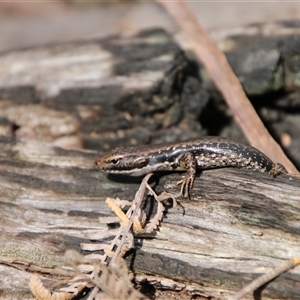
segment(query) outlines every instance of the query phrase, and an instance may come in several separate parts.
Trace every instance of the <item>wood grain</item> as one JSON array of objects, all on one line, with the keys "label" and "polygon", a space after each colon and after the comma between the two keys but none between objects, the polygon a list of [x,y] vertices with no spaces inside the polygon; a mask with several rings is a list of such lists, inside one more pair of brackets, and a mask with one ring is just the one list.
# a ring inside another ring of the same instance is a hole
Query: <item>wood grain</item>
[{"label": "wood grain", "polygon": [[[284,260],[294,256],[299,256],[300,230],[300,213],[299,180],[286,175],[273,179],[264,173],[230,169],[218,169],[204,172],[196,181],[191,200],[181,200],[179,205],[174,208],[168,207],[160,229],[154,234],[137,236],[137,248],[134,254],[128,255],[127,260],[136,274],[151,274],[161,278],[169,278],[188,286],[192,285],[197,287],[198,294],[224,299],[242,287],[245,283]],[[89,241],[86,234],[97,231],[105,231],[114,218],[104,201],[108,196],[123,199],[132,199],[139,183],[138,179],[109,177],[93,168],[93,163],[98,154],[94,152],[82,151],[69,151],[39,143],[14,141],[6,138],[0,138],[0,186],[1,229],[0,240],[0,285],[1,297],[6,297],[26,299],[31,296],[27,284],[30,272],[39,272],[52,282],[73,276],[70,272],[62,268],[64,251],[71,248],[80,251],[80,243]],[[263,295],[272,298],[286,298],[295,299],[300,297],[299,283],[300,279],[300,268],[295,269],[278,277],[263,290]],[[157,191],[179,192],[175,182],[180,178],[180,174],[166,174],[152,181]],[[150,211],[156,209],[149,198],[144,209]]]}]

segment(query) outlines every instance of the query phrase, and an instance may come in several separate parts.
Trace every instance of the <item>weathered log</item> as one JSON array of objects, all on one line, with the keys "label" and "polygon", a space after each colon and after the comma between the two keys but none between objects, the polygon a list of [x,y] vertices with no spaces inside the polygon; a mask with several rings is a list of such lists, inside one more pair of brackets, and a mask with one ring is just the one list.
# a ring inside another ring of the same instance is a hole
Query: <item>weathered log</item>
[{"label": "weathered log", "polygon": [[191,64],[169,34],[161,30],[152,30],[130,37],[111,36],[101,40],[47,46],[10,52],[0,54],[0,65],[2,69],[0,76],[0,120],[5,121],[2,131],[7,132],[8,123],[17,138],[51,142],[59,146],[69,148],[85,148],[101,150],[109,149],[121,143],[126,145],[135,144],[144,144],[153,141],[157,143],[165,141],[167,135],[171,141],[177,141],[181,135],[190,138],[203,135],[204,131],[198,121],[199,114],[208,101],[208,93],[202,89],[195,65]]},{"label": "weathered log", "polygon": [[[227,136],[240,140],[244,137],[234,126],[227,107],[210,98],[211,87],[207,76],[199,77],[198,65],[187,57],[169,34],[162,30],[150,30],[131,37],[113,36],[100,40],[69,43],[17,50],[0,54],[0,133],[18,138],[52,142],[61,147],[106,150],[119,145],[155,143],[181,140],[206,134]],[[260,97],[256,107],[268,128],[280,142],[282,137],[288,134],[292,141],[284,143],[286,151],[296,164],[300,164],[298,154],[300,145],[297,138],[300,118],[295,110],[298,106],[299,70],[297,62],[299,58],[299,34],[297,30],[298,23],[293,21],[276,24],[253,24],[227,35],[226,39],[218,39],[227,57],[249,96],[256,95]],[[293,114],[288,113],[293,106]],[[287,93],[295,90],[294,94]]]},{"label": "weathered log", "polygon": [[[137,248],[134,255],[128,255],[127,260],[136,274],[156,275],[158,279],[169,278],[193,293],[210,297],[225,298],[241,288],[247,282],[286,259],[299,255],[300,234],[299,215],[300,209],[299,180],[287,175],[272,179],[268,174],[232,169],[218,169],[204,172],[196,181],[191,200],[182,200],[176,208],[168,208],[159,230],[154,234],[137,236]],[[80,251],[80,243],[89,241],[86,236],[90,231],[105,231],[108,227],[105,221],[114,216],[104,201],[108,197],[132,200],[139,184],[139,179],[108,177],[93,167],[94,159],[98,156],[96,152],[62,150],[42,143],[14,141],[2,138],[0,145],[1,160],[0,171],[0,201],[1,215],[0,256],[0,285],[1,297],[13,299],[25,299],[31,296],[27,286],[29,274],[36,271],[45,276],[52,282],[72,276],[67,270],[62,269],[64,251],[71,248]],[[280,276],[264,288],[263,295],[272,299],[298,299],[300,295],[299,285],[300,277],[300,268],[296,268]],[[178,192],[178,188],[175,184],[181,174],[165,174],[158,179],[156,189],[160,191]]]}]

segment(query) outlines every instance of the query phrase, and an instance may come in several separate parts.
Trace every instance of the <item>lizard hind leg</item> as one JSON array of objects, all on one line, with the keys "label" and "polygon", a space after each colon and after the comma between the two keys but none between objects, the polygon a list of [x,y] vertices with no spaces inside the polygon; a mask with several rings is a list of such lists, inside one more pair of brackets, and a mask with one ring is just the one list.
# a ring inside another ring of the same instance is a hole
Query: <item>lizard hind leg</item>
[{"label": "lizard hind leg", "polygon": [[193,186],[196,174],[197,161],[193,154],[189,152],[187,152],[182,155],[179,160],[180,169],[182,170],[186,170],[186,173],[184,177],[183,175],[183,179],[177,182],[177,186],[181,184],[181,188],[180,195],[185,198],[190,198],[190,192]]}]

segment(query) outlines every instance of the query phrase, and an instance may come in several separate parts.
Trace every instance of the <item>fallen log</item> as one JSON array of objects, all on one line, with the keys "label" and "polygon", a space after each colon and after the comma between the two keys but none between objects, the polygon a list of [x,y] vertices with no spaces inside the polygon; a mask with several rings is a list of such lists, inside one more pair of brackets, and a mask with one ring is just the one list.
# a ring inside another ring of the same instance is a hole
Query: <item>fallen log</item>
[{"label": "fallen log", "polygon": [[[125,258],[136,275],[151,282],[160,282],[160,287],[165,288],[163,279],[171,279],[167,289],[181,290],[182,296],[190,294],[223,299],[228,297],[238,290],[248,282],[286,259],[299,255],[300,233],[299,211],[300,212],[299,180],[286,174],[275,179],[264,173],[231,169],[218,169],[204,172],[196,181],[190,200],[182,199],[176,207],[168,207],[160,227],[153,235],[136,235],[136,250]],[[1,228],[0,241],[0,289],[2,298],[25,299],[32,297],[28,285],[30,274],[37,272],[46,278],[49,284],[72,277],[72,273],[62,267],[64,252],[68,249],[74,249],[82,253],[79,244],[91,242],[87,237],[89,232],[106,231],[115,221],[114,216],[104,201],[108,197],[132,200],[139,185],[139,178],[109,177],[93,168],[93,163],[99,152],[66,150],[36,142],[22,142],[7,138],[0,138],[0,187]],[[277,278],[263,289],[262,294],[271,299],[295,299],[300,297],[300,268],[296,268]],[[151,182],[158,192],[164,190],[173,193],[178,192],[179,187],[175,185],[181,174],[164,174]],[[153,210],[153,203],[149,198],[145,204],[145,210]]]}]

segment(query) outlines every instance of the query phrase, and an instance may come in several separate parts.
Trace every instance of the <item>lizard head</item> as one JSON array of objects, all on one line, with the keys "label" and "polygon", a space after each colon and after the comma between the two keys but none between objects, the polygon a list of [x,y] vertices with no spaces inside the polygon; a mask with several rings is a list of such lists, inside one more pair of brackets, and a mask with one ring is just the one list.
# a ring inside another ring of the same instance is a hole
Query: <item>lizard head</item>
[{"label": "lizard head", "polygon": [[121,148],[117,148],[103,156],[99,158],[95,161],[95,166],[99,169],[109,173],[114,173],[134,175],[138,176],[142,175],[146,173],[144,169],[148,164],[149,161],[146,157],[138,156],[130,152],[124,153]]}]

